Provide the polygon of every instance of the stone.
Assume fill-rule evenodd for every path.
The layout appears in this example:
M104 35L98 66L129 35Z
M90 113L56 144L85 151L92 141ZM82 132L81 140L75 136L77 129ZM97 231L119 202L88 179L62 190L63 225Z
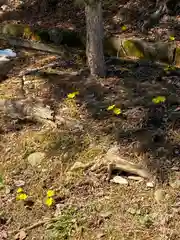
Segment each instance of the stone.
M40 164L45 157L45 153L41 152L35 152L31 154L28 156L28 161L31 165L32 166L36 166L40 165Z
M111 217L112 216L112 212L108 211L106 212L100 213L100 216L106 219Z
M25 181L21 180L14 180L14 183L16 187L21 187L25 185Z
M133 215L137 214L136 213L136 209L134 208L130 208L126 211L129 213Z
M154 193L154 198L157 203L158 203L162 202L165 198L165 192L161 189L157 189Z
M110 180L111 182L124 185L128 185L128 183L127 179L124 178L120 176L114 176L116 177L112 177L114 178Z
M146 185L148 188L153 188L155 185L155 183L153 182L147 182Z

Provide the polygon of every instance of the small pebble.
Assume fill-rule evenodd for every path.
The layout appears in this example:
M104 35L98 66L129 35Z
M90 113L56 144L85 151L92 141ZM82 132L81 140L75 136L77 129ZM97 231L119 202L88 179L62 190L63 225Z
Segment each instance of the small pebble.
M127 179L124 178L120 176L114 176L116 177L112 177L114 178L110 180L111 182L119 184L128 185L128 183Z
M148 188L153 188L155 185L155 183L153 182L147 182L146 185Z

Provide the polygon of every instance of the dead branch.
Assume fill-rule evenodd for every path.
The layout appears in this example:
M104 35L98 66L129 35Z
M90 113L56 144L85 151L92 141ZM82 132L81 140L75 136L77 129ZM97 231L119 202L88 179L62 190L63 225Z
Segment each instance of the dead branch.
M150 175L148 171L140 166L129 161L130 160L125 160L124 158L120 157L118 152L117 149L118 148L111 148L107 153L105 157L106 161L109 162L108 167L108 178L109 180L111 176L113 171L116 170L124 171L125 172L136 175L140 176L144 178L150 178Z
M126 160L123 158L119 156L118 148L114 147L110 149L109 150L105 156L99 163L95 163L90 169L92 171L98 172L98 173L103 169L105 165L108 171L108 180L110 180L113 171L116 170L122 171L125 172L145 178L149 179L151 176L149 172L145 169L138 165L133 163L128 160Z
M0 112L2 112L6 115L13 119L19 119L23 120L25 119L34 120L42 122L46 120L49 120L54 121L54 114L50 107L45 106L41 103L34 102L28 99L18 99L20 100L14 99L0 99Z
M5 41L12 46L19 47L27 48L36 50L41 51L48 52L53 54L57 54L63 57L66 57L70 55L70 52L63 46L56 46L52 44L46 44L38 42L32 41L25 39L20 39L13 37L8 37L0 34L0 39Z
M19 229L9 232L9 235L13 235L16 234L21 231L28 232L26 231L31 230L33 229L41 226L46 224L46 225L52 222L54 222L58 220L58 217L51 217L53 218L48 218L44 220L39 221L35 223L34 223L31 225L25 228L20 229L18 230Z

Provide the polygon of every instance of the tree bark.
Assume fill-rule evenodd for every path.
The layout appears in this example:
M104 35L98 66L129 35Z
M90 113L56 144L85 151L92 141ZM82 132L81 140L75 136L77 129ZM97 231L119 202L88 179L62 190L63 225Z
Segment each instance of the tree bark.
M85 3L86 21L86 29L87 33L86 40L86 51L87 59L90 70L92 76L95 76L104 77L106 73L105 69L105 65L103 47L103 37L104 39L103 29L102 8L101 1L94 1L94 3Z

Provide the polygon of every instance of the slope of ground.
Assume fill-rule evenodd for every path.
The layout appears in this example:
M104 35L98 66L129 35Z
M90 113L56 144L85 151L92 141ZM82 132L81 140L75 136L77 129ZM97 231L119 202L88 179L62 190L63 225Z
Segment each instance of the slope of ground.
M25 76L23 90L26 98L40 99L45 105L49 105L61 119L61 124L55 126L49 122L41 123L20 119L14 120L0 113L0 132L0 239L28 239L46 239L50 240L61 239L114 239L141 240L146 239L169 240L179 239L180 231L178 226L180 219L179 189L180 185L180 152L179 106L180 102L179 93L179 69L169 70L163 66L143 61L123 60L119 61L113 60L108 65L108 78L95 81L89 78L86 70L78 76L67 74L85 67L79 55L75 55L70 59L61 59L58 67L47 69ZM85 166L93 161L97 162L101 160L111 146L118 146L119 155L130 161L146 166L157 180L148 184L146 180L139 181L131 180L125 176L129 184L123 185L106 181L107 169L99 172L88 171ZM37 52L23 51L17 51L18 57L14 61L14 66L7 80L0 83L0 99L19 98L22 93L22 79L17 76L22 69L32 68L46 64L57 57ZM50 24L49 17L53 26L58 23L74 25L64 19L63 11L52 20L52 15L39 16L39 21ZM49 189L55 190L54 202L49 208L45 203L46 194ZM80 19L82 12L68 11L66 3L66 16L75 14L76 26L84 26ZM16 199L19 186L29 196L25 201ZM123 112L117 116L106 108L114 103ZM165 96L165 101L158 104L153 104L152 99L158 96ZM20 10L21 14L15 14L12 20L27 20ZM79 95L72 99L67 98L68 94L79 90ZM36 13L34 18L29 18L28 23L33 20L32 24L38 21ZM36 153L36 157L32 158L32 153Z

